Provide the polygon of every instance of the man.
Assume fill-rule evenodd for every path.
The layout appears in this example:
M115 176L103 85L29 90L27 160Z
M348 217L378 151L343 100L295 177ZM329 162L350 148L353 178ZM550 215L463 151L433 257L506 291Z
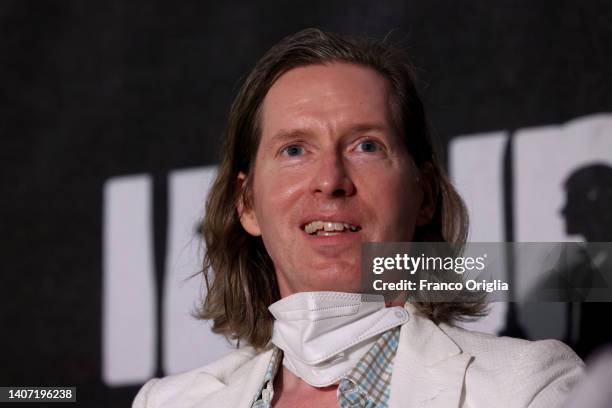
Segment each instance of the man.
M468 332L452 326L454 319L482 314L482 304L409 302L388 303L360 294L360 251L362 242L413 241L465 242L467 219L461 200L447 179L434 152L412 70L403 53L376 41L354 40L310 28L282 40L259 61L241 89L231 110L222 164L208 200L204 231L207 248L204 268L209 290L200 316L214 321L214 330L246 346L204 368L147 383L136 398L134 407L421 407L555 407L582 374L582 362L565 346L554 340L534 343Z

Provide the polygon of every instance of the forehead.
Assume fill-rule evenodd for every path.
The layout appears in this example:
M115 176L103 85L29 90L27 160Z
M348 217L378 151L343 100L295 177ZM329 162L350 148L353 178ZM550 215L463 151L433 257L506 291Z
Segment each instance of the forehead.
M276 131L298 128L324 127L330 130L340 130L345 126L353 125L357 121L380 124L390 125L389 87L386 79L374 69L360 65L344 63L333 63L322 65L311 65L292 69L284 74L273 84L264 100L262 108L262 133L264 137Z

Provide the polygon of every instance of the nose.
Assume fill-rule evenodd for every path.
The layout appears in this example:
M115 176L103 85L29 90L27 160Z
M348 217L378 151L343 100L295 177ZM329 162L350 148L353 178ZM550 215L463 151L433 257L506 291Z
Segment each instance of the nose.
M345 197L354 195L355 187L351 178L347 170L346 164L342 155L340 152L330 152L321 156L318 161L318 165L311 182L311 191L316 194L319 194L325 197Z

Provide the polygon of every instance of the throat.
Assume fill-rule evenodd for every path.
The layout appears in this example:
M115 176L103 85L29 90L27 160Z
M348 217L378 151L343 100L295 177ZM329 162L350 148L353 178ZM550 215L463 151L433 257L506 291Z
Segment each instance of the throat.
M272 405L276 408L292 407L290 408L315 406L320 407L338 407L337 394L337 384L325 387L314 387L305 382L283 366L278 370L273 383L274 393Z

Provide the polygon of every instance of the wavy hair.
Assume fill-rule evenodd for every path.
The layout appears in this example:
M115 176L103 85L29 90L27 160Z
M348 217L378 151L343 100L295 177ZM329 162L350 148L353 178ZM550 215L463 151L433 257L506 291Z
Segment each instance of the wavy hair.
M354 64L370 67L386 78L390 85L392 115L396 125L404 137L404 141L418 168L429 172L436 200L434 216L428 225L416 228L413 241L465 243L469 219L462 200L447 178L432 142L431 132L417 88L414 69L404 51L383 41L347 37L315 29L305 29L280 41L260 59L244 82L235 99L230 111L219 169L207 200L202 232L206 247L202 271L208 291L196 317L213 320L213 331L225 335L228 339L246 343L256 348L263 348L271 339L273 320L267 306L280 299L274 267L261 238L252 236L243 229L235 205L240 202L247 208L252 205L252 175L260 137L261 106L269 89L282 74L297 67L338 62ZM421 313L437 323L451 323L456 320L481 315L485 307L480 303L459 303L415 302L415 306ZM241 186L237 177L241 171L247 176Z

